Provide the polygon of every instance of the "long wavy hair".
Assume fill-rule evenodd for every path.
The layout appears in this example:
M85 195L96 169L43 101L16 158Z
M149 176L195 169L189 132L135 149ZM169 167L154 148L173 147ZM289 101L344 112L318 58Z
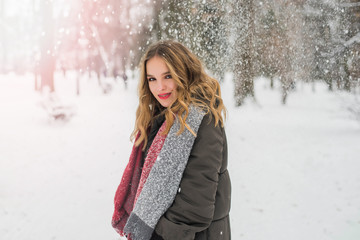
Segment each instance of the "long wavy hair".
M180 129L178 134L182 133L186 127L192 134L196 135L192 129L186 124L186 120L189 113L189 105L192 104L200 108L207 113L211 112L211 117L215 117L215 127L219 124L224 125L224 118L226 118L226 109L222 101L220 86L218 81L206 74L200 60L188 49L180 43L171 40L160 41L150 46L140 62L140 80L138 88L139 100L139 105L136 112L136 117L135 128L131 135L131 141L136 138L135 145L138 146L143 142L145 147L147 143L147 131L153 120L157 115L164 114L166 122L166 128L163 133L168 133L176 117L180 123ZM177 100L171 105L164 109L153 95L150 90L147 78L146 65L149 60L156 56L162 58L165 62L173 79L177 85Z

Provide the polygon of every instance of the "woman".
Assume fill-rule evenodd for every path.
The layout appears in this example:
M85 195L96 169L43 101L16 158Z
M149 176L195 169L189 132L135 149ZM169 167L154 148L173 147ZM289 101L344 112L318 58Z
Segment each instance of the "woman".
M141 73L139 87L139 104L136 114L135 128L132 137L135 141L130 158L115 196L115 209L112 221L112 225L120 235L125 235L131 240L144 239L184 240L188 239L225 240L230 239L230 225L229 221L230 201L230 180L227 168L227 146L225 132L223 127L225 110L221 96L219 83L205 73L201 63L196 56L180 43L173 41L161 41L149 47L141 62Z

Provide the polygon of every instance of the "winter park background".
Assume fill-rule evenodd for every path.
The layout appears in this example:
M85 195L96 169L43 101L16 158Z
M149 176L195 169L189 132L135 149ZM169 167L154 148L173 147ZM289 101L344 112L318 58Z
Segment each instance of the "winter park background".
M228 110L226 128L229 147L229 167L232 183L232 198L231 215L232 239L255 240L360 240L360 13L360 2L355 0L272 0L246 0L159 1L79 0L75 1L55 0L24 0L20 1L0 0L0 240L101 239L121 239L110 225L113 208L113 197L132 147L129 137L134 125L137 100L138 63L147 46L158 39L176 39L189 47L202 59L208 72L220 81L223 97Z

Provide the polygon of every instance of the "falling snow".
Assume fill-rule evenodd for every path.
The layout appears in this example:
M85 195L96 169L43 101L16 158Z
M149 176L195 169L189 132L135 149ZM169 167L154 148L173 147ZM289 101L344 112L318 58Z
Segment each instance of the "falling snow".
M207 72L221 83L224 100L229 111L229 118L227 122L230 164L233 186L231 221L234 239L280 239L292 235L294 239L341 240L360 240L359 196L357 192L360 187L358 153L360 110L360 2L336 0L281 1L261 0L198 0L194 1L156 0L121 1L117 0L39 1L34 0L0 1L0 105L2 122L0 130L0 235L3 240L20 239L26 235L28 239L119 239L110 227L113 194L131 147L128 138L133 126L137 100L136 87L139 61L149 45L159 40L174 39L183 43L201 59Z

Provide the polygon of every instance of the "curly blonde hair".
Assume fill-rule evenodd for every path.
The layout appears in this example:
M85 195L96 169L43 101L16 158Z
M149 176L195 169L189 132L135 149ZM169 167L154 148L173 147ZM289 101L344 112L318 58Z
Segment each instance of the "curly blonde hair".
M131 141L136 138L135 145L138 146L144 142L143 149L146 146L148 133L147 132L152 120L159 114L165 114L166 128L163 133L167 135L174 121L176 116L180 123L180 129L178 134L184 131L185 127L195 135L194 131L185 123L189 112L189 105L192 104L200 108L207 114L211 111L211 116L215 117L215 127L219 124L224 125L224 118L226 118L226 109L222 101L220 86L218 81L206 74L203 68L201 61L188 49L180 43L172 40L160 41L150 46L140 62L140 80L138 88L139 100L139 105L136 112L136 117L135 128L131 135ZM177 100L167 108L163 109L160 104L152 94L150 90L147 78L146 67L147 61L156 56L162 58L169 69L171 75L177 85Z

